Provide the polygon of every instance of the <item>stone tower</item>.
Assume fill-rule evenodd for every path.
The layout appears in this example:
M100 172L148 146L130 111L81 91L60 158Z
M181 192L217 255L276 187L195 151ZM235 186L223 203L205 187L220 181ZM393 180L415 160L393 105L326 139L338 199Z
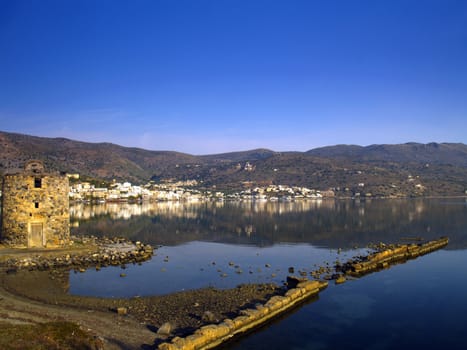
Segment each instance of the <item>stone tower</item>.
M32 160L25 164L23 171L4 175L2 190L2 226L1 237L4 242L14 247L42 247L46 248L63 246L68 244L70 239L69 216L69 182L66 175L45 172L42 161Z

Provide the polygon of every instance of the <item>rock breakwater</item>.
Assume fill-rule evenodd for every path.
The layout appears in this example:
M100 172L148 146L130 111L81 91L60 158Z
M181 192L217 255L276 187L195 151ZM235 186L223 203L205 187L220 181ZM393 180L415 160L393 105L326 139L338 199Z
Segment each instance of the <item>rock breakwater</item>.
M169 350L182 349L189 350L210 349L216 347L234 337L265 324L273 318L290 310L299 304L316 295L328 286L328 282L316 280L312 281L303 278L289 277L287 281L288 288L283 294L272 296L263 304L256 304L255 308L244 309L234 318L227 318L220 322L204 325L191 334L185 337L175 337L171 340L158 344L158 350ZM335 265L336 272L331 279L335 280L337 285L346 282L346 276L359 277L386 268L391 265L404 262L440 249L447 245L449 241L447 237L442 237L437 240L417 244L385 245L374 246L375 252L366 256L361 256L353 259L342 265Z
M384 246L378 251L370 255L356 258L347 262L341 266L336 266L336 271L339 271L346 275L358 277L386 268L393 264L401 263L419 256L424 255L444 247L448 244L449 240L446 236L439 239L417 244L409 244L393 245L389 247Z
M210 349L215 347L235 336L241 334L258 327L269 321L273 318L290 310L299 304L316 295L328 286L328 283L324 281L318 281L302 280L292 287L285 291L284 295L277 295L273 296L263 304L259 303L253 308L241 310L239 315L233 319L228 318L217 324L209 324L201 327L192 334L185 337L175 337L170 342L166 342L159 344L158 349L162 350L189 349Z
M96 269L107 266L116 266L133 263L139 263L148 260L153 256L154 250L152 246L143 244L140 242L133 242L120 238L108 238L80 237L73 240L73 245L67 248L56 250L52 252L45 250L27 253L27 250L21 250L21 255L17 257L15 253L9 255L12 256L0 262L0 266L4 267L10 272L18 269L35 270L46 270L66 267L67 268L83 271L90 267L96 267Z

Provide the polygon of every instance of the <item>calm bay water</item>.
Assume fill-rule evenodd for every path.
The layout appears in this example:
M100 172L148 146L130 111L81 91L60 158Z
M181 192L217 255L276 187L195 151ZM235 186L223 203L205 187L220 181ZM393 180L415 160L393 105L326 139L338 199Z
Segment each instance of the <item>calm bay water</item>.
M308 273L319 265L332 264L337 260L344 261L354 255L364 252L367 243L384 242L400 242L403 238L418 237L433 239L445 235L450 238L450 244L445 249L338 286L332 284L320 294L319 300L309 303L264 328L225 347L243 349L334 349L344 347L352 349L435 348L465 349L467 344L467 335L464 330L467 318L467 202L463 199L418 200L318 201L288 203L204 203L198 204L164 203L148 205L125 205L75 206L71 208L74 234L121 236L162 246L152 260L141 265L127 266L124 279L120 277L121 268L109 268L70 275L70 293L111 297L162 294L180 290L212 286L225 289L241 283L272 282L281 283L289 273L289 268Z

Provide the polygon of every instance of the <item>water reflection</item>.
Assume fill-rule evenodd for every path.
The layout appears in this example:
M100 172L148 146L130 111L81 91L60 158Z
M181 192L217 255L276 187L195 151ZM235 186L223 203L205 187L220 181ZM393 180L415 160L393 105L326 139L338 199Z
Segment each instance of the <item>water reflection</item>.
M88 234L113 236L117 235L158 245L177 245L194 241L201 241L262 246L271 246L277 243L304 243L331 248L349 248L379 241L392 242L404 237L422 237L431 240L443 235L450 236L449 250L467 247L467 239L464 234L467 227L467 206L464 199L419 199L415 200L382 200L350 201L321 200L288 202L205 202L197 203L169 202L134 204L124 204L110 203L99 205L76 204L70 207L73 234Z
M321 294L318 302L299 308L297 312L282 320L225 346L221 349L356 349L465 349L467 344L464 325L467 321L467 304L465 300L467 285L465 278L459 278L467 273L467 251L451 251L441 250L362 278L337 286L331 285Z
M198 215L198 211L200 206L194 203L187 203L175 201L169 202L145 203L140 204L132 203L107 203L95 205L91 205L83 203L72 204L70 207L70 216L73 221L87 220L101 216L108 216L113 219L119 219L128 220L135 216L148 215L160 215L169 218L178 217L195 219ZM213 209L218 205L222 205L222 203L214 203Z
M339 258L345 261L351 258L355 252L351 251L345 253L314 247L308 244L292 245L278 244L268 248L205 242L189 242L191 243L175 246L165 246L157 249L152 259L140 265L127 265L124 270L125 278L119 277L122 270L118 267L108 267L97 271L91 268L85 273L70 273L70 294L115 297L127 297L164 294L185 290L201 288L210 286L218 288L233 288L239 284L250 283L274 283L281 286L285 281L290 267L294 268L296 274L310 276L310 272L327 263L331 264Z
M198 217L201 209L211 210L214 214L217 209L221 209L227 207L237 207L243 209L246 215L252 215L258 213L266 213L270 215L279 215L292 212L304 212L321 208L335 209L335 202L332 200L323 200L319 199L311 201L285 202L251 201L226 202L222 201L198 202L184 202L178 201L156 202L145 202L140 204L132 203L118 203L112 202L92 205L87 203L73 203L70 207L70 215L73 220L87 220L99 216L108 215L113 219L121 219L128 220L135 216L148 215L162 215L169 218L178 217L194 219Z
M169 202L146 204L107 204L95 206L72 206L71 219L80 224L72 229L73 234L88 234L124 237L162 246L151 261L139 266L127 266L125 279L120 278L118 269L113 268L70 276L71 293L88 295L124 296L157 294L212 285L218 287L232 287L240 283L274 282L280 284L285 278L291 266L308 274L318 265L331 264L338 259L345 262L353 254L361 254L353 247L363 247L376 242L396 242L405 237L422 237L426 239L434 239L445 234L451 238L447 249L457 249L467 247L465 231L467 227L467 207L463 200L433 200L398 200L340 201L328 200L279 203L275 202L215 202L195 203Z

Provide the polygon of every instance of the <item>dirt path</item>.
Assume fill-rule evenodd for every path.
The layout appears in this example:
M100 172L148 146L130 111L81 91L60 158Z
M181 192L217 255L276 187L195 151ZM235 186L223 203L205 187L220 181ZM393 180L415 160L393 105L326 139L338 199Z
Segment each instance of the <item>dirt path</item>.
M123 316L104 308L97 308L90 304L88 308L78 303L75 308L72 297L67 304L58 301L68 300L68 296L64 290L62 281L51 281L49 273L25 271L17 276L11 276L0 268L0 321L19 325L66 321L76 323L85 331L101 339L104 345L104 349L112 350L149 348L154 343L155 333L149 330L145 324L128 315ZM50 257L61 256L65 254L84 254L98 250L95 244L81 246L64 249L48 250L40 249L36 250L12 249L0 246L0 262L6 262L9 258L20 259L29 257L39 254Z
M88 310L76 309L68 307L46 304L13 294L0 287L0 318L2 321L14 324L27 324L42 323L54 321L66 321L73 322L81 326L85 330L104 340L104 349L139 349L149 348L154 342L155 334L144 325L128 316L120 316L115 313L92 310Z

